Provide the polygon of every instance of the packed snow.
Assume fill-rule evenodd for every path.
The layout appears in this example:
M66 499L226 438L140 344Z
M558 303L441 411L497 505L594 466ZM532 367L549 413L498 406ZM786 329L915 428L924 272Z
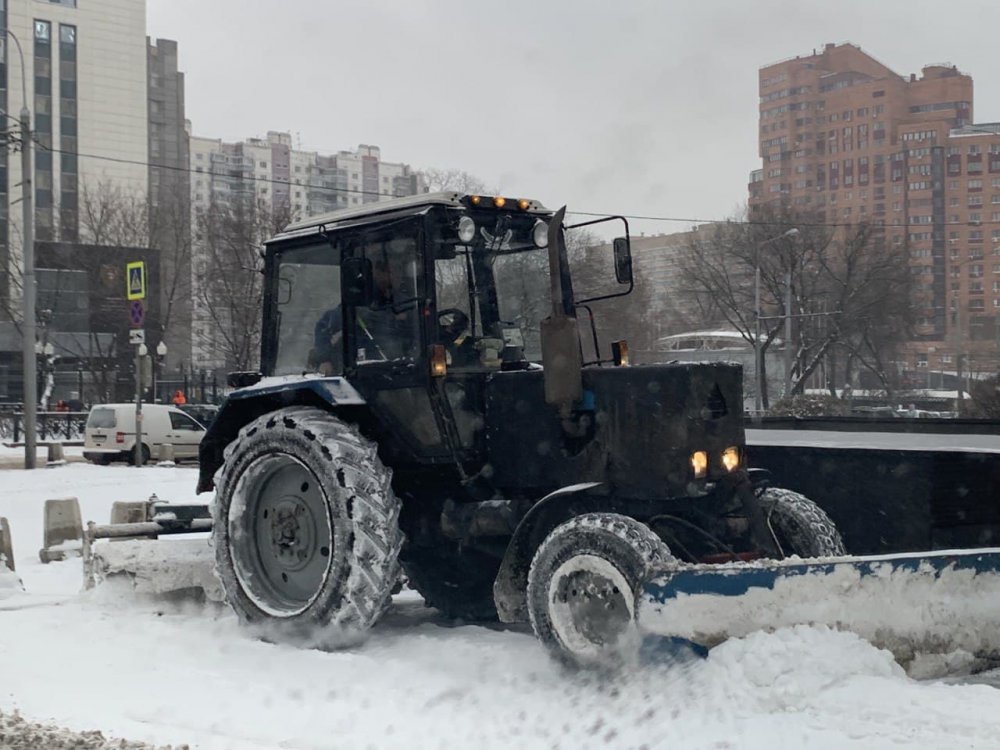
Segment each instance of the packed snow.
M643 631L693 640L711 646L729 637L747 635L759 630L776 630L802 624L823 624L854 633L892 652L904 664L925 675L933 662L946 672L959 664L975 665L974 654L1000 655L1000 578L990 572L980 572L975 564L957 568L952 564L956 551L939 551L928 555L921 564L912 567L904 555L858 557L851 563L834 560L803 573L801 561L792 558L781 565L786 575L765 576L738 598L715 595L713 584L724 585L729 576L754 573L761 563L719 565L704 571L709 579L707 586L695 571L675 596L668 576L652 581L651 593L639 597L639 624ZM1000 549L980 550L980 557L990 564L1000 556ZM864 564L867 574L861 575L859 565ZM992 564L981 566L988 571Z
M79 558L41 565L43 499L73 495L80 498L84 520L108 521L113 500L144 500L151 494L172 502L193 502L196 472L190 468L99 467L77 463L56 469L0 471L0 514L10 519L17 570L25 588L0 599L0 712L10 717L15 710L32 721L154 744L190 745L199 748L621 748L990 748L1000 735L1000 691L990 685L912 680L888 653L849 633L802 625L730 640L712 650L707 658L648 665L616 677L567 673L552 662L527 629L448 624L409 590L397 596L394 609L362 646L339 652L303 650L253 640L241 631L234 616L222 605L182 605L131 594L112 584L81 594L82 566Z

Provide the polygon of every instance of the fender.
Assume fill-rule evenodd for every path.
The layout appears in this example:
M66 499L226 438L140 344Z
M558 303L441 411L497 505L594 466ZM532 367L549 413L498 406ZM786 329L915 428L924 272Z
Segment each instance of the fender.
M587 494L602 483L591 482L566 486L548 494L535 503L520 521L508 545L494 585L494 597L500 621L507 623L528 621L526 590L528 574L533 556L543 540L561 523L577 515L585 513L611 510L615 500L606 496Z
M225 448L238 434L242 427L262 415L284 407L296 405L312 405L326 409L363 406L367 402L344 377L300 376L267 377L253 385L233 391L225 399L216 418L206 433L199 446L199 478L196 492L200 493L214 489L214 475L223 462Z

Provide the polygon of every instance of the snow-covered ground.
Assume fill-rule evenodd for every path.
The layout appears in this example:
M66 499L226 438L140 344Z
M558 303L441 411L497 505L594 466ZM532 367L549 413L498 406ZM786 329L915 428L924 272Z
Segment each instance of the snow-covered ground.
M178 607L124 596L111 588L80 595L81 567L78 559L44 566L38 561L44 498L79 496L85 519L107 520L112 501L145 499L152 493L172 502L194 501L195 470L73 464L59 469L0 471L0 515L10 518L18 570L27 591L0 599L0 711L77 729L99 729L107 735L155 743L188 743L197 748L662 748L1000 748L1000 691L988 684L921 682L908 678L889 656L853 635L817 628L799 627L730 641L714 649L706 660L641 668L615 679L568 674L553 665L527 630L448 625L409 591L397 596L395 610L360 648L335 653L301 650L250 640L225 608Z

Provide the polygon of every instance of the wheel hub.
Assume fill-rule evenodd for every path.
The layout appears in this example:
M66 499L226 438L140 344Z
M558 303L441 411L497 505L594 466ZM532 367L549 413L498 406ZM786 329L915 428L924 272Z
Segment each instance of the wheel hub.
M617 641L631 617L623 595L615 582L604 576L590 571L575 571L559 581L557 596L568 609L573 625L581 635L589 641L601 645L609 645Z
M289 617L301 613L316 599L326 580L330 566L333 541L333 528L326 499L317 479L304 464L285 454L271 454L258 459L244 473L230 509L230 536L246 539L250 543L233 544L231 553L237 578L247 596L261 609L271 615Z
M622 573L610 562L597 556L584 554L573 557L562 564L552 577L549 591L552 626L563 645L581 659L598 661L609 652L617 648L634 628L634 610L633 593Z
M315 537L313 519L303 523L303 517L308 513L308 509L300 497L282 497L277 507L269 514L271 519L270 530L272 550L278 562L291 569L299 569L315 552Z

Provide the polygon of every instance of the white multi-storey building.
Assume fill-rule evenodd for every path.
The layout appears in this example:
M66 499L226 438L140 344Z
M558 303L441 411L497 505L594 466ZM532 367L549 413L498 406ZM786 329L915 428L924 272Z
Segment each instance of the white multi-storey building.
M146 164L148 154L146 8L145 0L59 0L7 0L3 4L3 28L19 40L24 66L24 92L22 88L22 59L13 40L5 46L0 109L16 118L27 94L35 135L34 173L36 236L39 240L77 241L79 237L79 193L86 187L108 181L123 189L145 192L149 186ZM6 154L6 179L0 187L7 202L21 197L14 187L21 182L20 157ZM20 210L9 210L12 235L19 236ZM12 252L19 254L18 242L10 241Z
M189 139L192 223L197 238L198 217L217 206L252 197L276 216L285 214L293 218L304 218L355 205L425 192L427 188L422 176L407 164L382 162L378 146L360 145L356 151L342 151L329 155L293 148L291 134L271 131L265 138L253 138L234 143L194 136ZM227 367L217 319L220 312L207 310L204 303L207 291L203 286L208 264L203 240L195 240L192 265L193 309L192 360L194 368L217 369Z

